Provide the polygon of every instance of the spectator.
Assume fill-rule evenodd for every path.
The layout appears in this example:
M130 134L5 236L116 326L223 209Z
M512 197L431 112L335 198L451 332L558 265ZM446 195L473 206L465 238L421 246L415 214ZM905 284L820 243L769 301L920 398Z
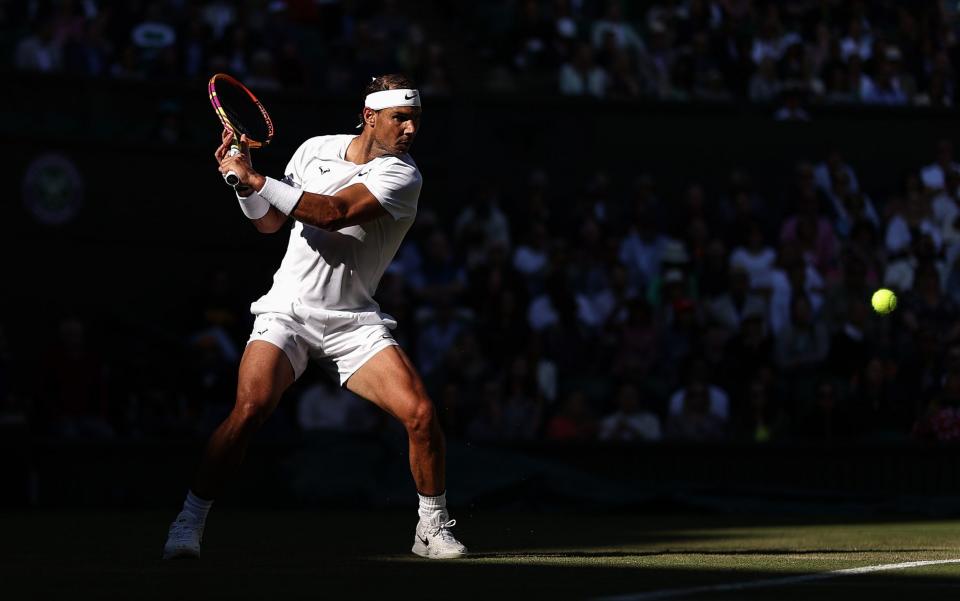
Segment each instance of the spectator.
M409 278L416 294L428 304L434 304L442 300L448 302L455 303L465 286L466 281L465 272L456 259L448 237L439 227L427 236L425 253L417 271L410 274Z
M69 317L60 321L58 335L52 347L46 351L42 363L44 376L38 380L42 387L41 393L46 412L50 418L53 434L68 438L110 439L115 436L108 393L108 367L98 351L90 346L87 324L78 318Z
M935 265L929 262L923 262L918 265L911 290L904 295L902 319L905 326L912 331L917 331L924 327L928 327L937 333L938 338L944 342L951 342L960 339L960 311L950 298L943 295L939 273Z
M638 69L630 54L623 50L619 50L614 53L610 66L610 75L608 89L608 97L615 100L633 99L641 96L644 90L644 86L638 74Z
M850 60L854 55L863 61L867 61L872 57L873 44L873 39L869 31L865 29L862 21L856 18L851 18L847 30L847 34L841 41L841 47L842 55L845 60Z
M659 274L660 270L662 253L669 240L665 235L659 234L651 215L644 212L637 216L631 228L622 240L619 251L619 258L622 264L626 267L631 287L638 290L645 290Z
M952 239L956 241L955 231L956 231L955 223L960 214L960 171L949 170L946 174L944 187L933 196L931 203L931 219L940 231L941 235L944 239Z
M703 367L693 367L686 386L675 391L670 397L668 405L668 415L673 416L679 416L684 413L684 408L691 390L699 392L699 385L703 388L707 401L706 411L722 422L726 422L730 416L730 403L728 395L721 387L707 382L706 375L703 371ZM695 360L692 365L706 366L702 360Z
M513 266L521 274L528 278L528 290L533 293L542 290L549 261L548 234L546 226L541 222L532 222L523 240L516 248L513 255Z
M777 98L781 89L781 84L777 77L774 58L771 56L766 56L761 62L755 74L750 78L749 87L749 99L754 102L760 103L771 102Z
M830 103L863 102L951 106L956 91L955 60L945 33L956 27L957 11L942 11L933 4L889 11L874 3L848 11L802 3L754 5L744 1L660 3L645 11L645 36L641 36L619 0L607 1L598 16L591 4L559 0L548 13L542 0L526 0L514 5L472 6L461 21L431 18L420 6L401 13L396 2L387 1L368 19L336 2L290 6L276 2L255 19L228 2L208 0L197 4L138 3L120 10L92 2L60 4L53 18L34 8L11 11L12 31L27 32L13 41L13 63L21 70L102 74L125 78L156 77L193 79L215 69L253 77L269 86L299 87L317 77L328 92L347 93L372 72L393 71L395 63L419 78L423 92L435 97L452 93L458 84L451 75L471 71L486 92L543 94L558 88L565 94L632 99L643 94L670 101L748 99L768 103L779 84L795 85ZM802 97L787 95L777 116L781 119L808 120ZM325 45L299 33L306 23L317 28ZM254 44L259 39L288 40L270 47ZM845 19L841 33L830 29L836 19Z
M890 47L884 56L878 63L874 79L868 77L863 80L860 91L860 96L863 102L870 104L905 105L910 98L899 75L899 65L900 53L896 48Z
M484 386L480 402L480 409L478 413L470 422L467 428L466 435L469 440L485 442L502 440L506 439L506 430L504 422L503 407L501 398L501 384L496 381L489 381Z
M814 180L818 189L825 193L829 193L834 188L836 179L841 176L845 176L845 190L852 192L860 191L859 181L852 165L846 162L841 152L836 148L832 148L828 151L825 159L814 166Z
M916 417L915 403L905 403L897 399L893 385L884 360L878 357L871 357L863 365L856 375L852 383L845 409L848 432L854 436L888 439L905 439Z
M603 67L595 64L593 51L588 44L582 43L576 49L571 61L563 64L560 69L559 76L559 89L561 94L569 96L578 96L589 95L600 99L606 95L609 82L609 76Z
M623 19L621 4L620 0L608 0L603 17L594 23L591 33L591 41L594 48L598 49L602 48L606 39L612 39L616 48L626 50L631 53L637 58L642 58L646 50L644 43L641 38L630 24Z
M785 436L788 423L787 417L782 405L778 402L776 394L771 394L770 386L762 376L757 376L748 383L747 406L739 425L740 433L744 440L759 443L763 443L779 439Z
M829 336L824 324L815 318L810 301L805 294L800 293L794 296L791 303L791 321L776 337L775 357L782 374L792 382L791 388L796 398L806 399L818 368L827 357L829 352Z
M421 334L417 345L420 370L425 378L429 378L437 368L441 366L464 328L463 324L455 313L455 309L447 298L441 297L432 313L424 316L425 323L423 324Z
M844 414L843 409L839 404L834 385L826 379L815 383L811 397L802 403L797 421L798 430L797 434L802 438L813 440L831 440L846 434L849 426L846 420L850 417Z
M514 52L513 63L519 70L536 72L538 67L543 68L551 63L551 52L554 46L553 39L555 35L555 31L547 17L541 13L540 4L537 0L526 0L520 3L520 9L513 40Z
M840 327L830 340L828 357L826 366L839 380L851 385L878 347L878 341L868 322L868 316L869 308L862 298L847 303L845 319Z
M871 199L863 193L854 191L851 187L848 172L839 169L831 180L831 188L824 193L831 202L834 216L834 227L838 235L843 238L849 237L856 222L867 222L873 227L879 229L881 225L880 217Z
M297 423L301 431L308 432L327 431L350 432L364 432L373 430L380 420L374 406L338 385L332 378L321 376L301 393L297 401Z
M624 325L616 327L613 331L617 341L617 353L613 361L612 374L623 379L629 378L636 383L650 374L653 368L659 361L661 349L659 332L653 317L653 312L648 302L642 298L636 298L627 303L627 317Z
M772 4L768 6L757 36L754 40L751 55L753 62L758 65L767 59L776 62L780 59L783 49L784 38L778 12L776 5Z
M498 350L502 350L503 346L497 349L490 349L485 352L480 346L478 339L478 332L466 329L457 338L453 346L446 352L443 368L438 379L442 380L446 386L453 381L457 389L454 396L466 402L473 401L475 393L481 389L484 381L494 373L498 367L496 360Z
M951 171L956 171L960 170L960 164L954 161L953 145L951 141L946 139L941 139L937 144L936 157L936 161L924 167L921 172L921 179L924 187L934 190L942 190L946 182L946 174Z
M28 71L51 72L59 70L61 65L61 55L60 46L54 38L53 21L46 21L39 27L37 31L26 36L17 44L15 55L15 65L17 69Z
M705 312L708 323L712 323L721 328L731 336L740 330L740 325L747 314L758 314L762 315L766 313L766 303L763 297L751 291L749 273L741 267L730 270L729 287L721 294L705 299Z
M667 421L666 434L668 438L681 441L698 442L716 441L725 437L725 427L724 420L711 410L707 386L700 382L693 382L677 394L681 395L680 411L676 413L672 412Z
M578 390L572 390L565 398L559 412L546 423L545 437L549 440L566 442L583 441L589 440L596 437L597 427L583 392Z
M803 101L806 91L801 84L791 83L781 90L779 107L774 114L774 120L779 121L788 121L807 122L811 120L810 115L803 106Z
M502 407L502 435L508 440L528 440L533 438L539 433L542 420L542 398L538 395L536 375L530 368L525 357L519 356L514 358L507 374L505 397Z
M763 232L758 222L754 221L748 224L746 245L734 249L730 256L730 266L731 272L735 270L742 270L748 275L751 288L757 290L769 289L772 285L772 280L777 256L775 251L765 244Z
M499 206L499 193L493 186L474 192L473 202L465 206L454 223L455 233L465 247L474 254L467 257L467 267L472 268L485 257L492 247L497 246L509 251L511 244L509 235L510 227L508 219Z
M780 236L781 242L787 245L797 245L806 264L813 267L817 273L831 281L837 274L837 265L839 257L839 245L830 222L820 214L817 195L812 193L802 193L798 199L796 212L785 220L781 228Z
M943 243L941 233L932 217L927 199L919 194L911 194L906 201L889 220L885 235L885 247L890 259L908 259L916 252L916 248L923 243L924 237L938 254ZM909 284L902 286L907 289Z
M659 418L653 413L641 408L639 392L634 385L627 383L622 383L618 389L616 397L617 410L601 419L598 436L600 440L630 442L634 441L655 442L661 440L661 428Z
M743 314L737 334L727 342L721 374L725 375L722 382L735 398L744 398L745 392L744 385L762 371L774 367L774 344L766 322L766 314L761 306L754 304Z

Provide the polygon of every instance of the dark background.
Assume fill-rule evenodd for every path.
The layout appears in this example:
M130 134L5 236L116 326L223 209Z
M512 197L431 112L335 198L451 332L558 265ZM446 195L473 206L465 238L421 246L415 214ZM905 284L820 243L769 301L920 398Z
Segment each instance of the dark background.
M401 10L393 3L237 3L227 33L194 26L213 3L0 2L3 93L2 145L6 170L0 303L0 435L6 505L176 507L206 436L231 407L237 360L252 322L247 305L265 291L285 249L286 235L262 236L249 226L219 176L212 156L220 131L202 85L212 72L228 71L250 84L273 116L278 136L253 159L262 172L276 176L299 143L313 135L352 132L366 77L403 68L422 83L425 114L413 154L425 178L418 221L377 294L383 308L401 320L396 335L421 368L451 440L451 497L483 507L736 507L745 498L772 510L843 503L885 510L951 513L960 482L956 450L960 401L957 325L959 293L949 236L930 254L918 228L943 190L918 185L920 173L957 134L953 96L956 18L931 2L827 2L625 3L624 18L648 46L624 50L634 75L596 95L568 93L557 81L606 15L605 3L570 3L577 35L554 34L564 2L422 3ZM413 492L406 470L403 432L355 399L343 398L313 369L290 392L256 443L229 503L317 504L349 497L361 505L406 505ZM729 272L709 273L705 248L716 241L724 267L744 239L742 226L755 220L784 273L809 265L823 273L822 302L804 328L824 327L832 347L799 370L784 365L772 352L782 336L763 314L770 355L753 364L738 353L739 327L725 327L711 315L709 304L730 291ZM855 246L824 189L816 189L812 216L836 241L827 265L783 233L782 224L805 211L799 173L833 153L841 155L880 214L867 249ZM903 97L877 100L859 88L821 89L831 67L853 71L852 60L815 62L818 26L840 43L858 19L871 25L874 58L898 48ZM865 337L850 356L836 353L853 302L865 307L893 262L937 269L937 294L894 284L901 306L888 317L866 313ZM803 70L777 61L776 93L760 96L750 85L759 65L723 54L730 43L751 46L771 22L801 36ZM621 251L626 240L649 222L657 236L680 242L688 258L639 275ZM619 269L631 279L615 311L596 324L577 313L577 300L611 289ZM708 384L730 400L723 417L692 406L673 414L668 399ZM542 224L546 231L545 266L526 274L512 260ZM669 94L656 84L654 48L660 25L670 32ZM177 34L177 42L154 48L139 46L131 35L142 23L160 23ZM659 424L657 437L637 430L604 435L604 420L643 414ZM897 253L884 245L884 234L897 216L910 219L912 243ZM867 250L871 273L853 289L846 278L850 255ZM313 422L297 412L310 394L341 409ZM48 65L23 60L24 40L37 38L58 58ZM527 309L544 296L562 315L541 329ZM503 217L510 245L498 247L486 226ZM601 46L592 61L616 74L617 56ZM864 73L878 82L889 64L867 59ZM719 23L690 14L691 4L718 10ZM764 388L765 405L758 408L747 394L754 381ZM680 270L684 285L668 290L663 281L670 270ZM866 386L870 364L881 371L879 392ZM695 48L705 35L711 64L701 65ZM738 191L752 199L746 216L734 210ZM701 240L686 227L695 220L707 229ZM692 185L702 186L702 203L689 203ZM192 35L202 40L199 59L190 54ZM506 295L516 304L510 315L499 310ZM410 49L418 27L426 41ZM680 332L677 314L693 316Z

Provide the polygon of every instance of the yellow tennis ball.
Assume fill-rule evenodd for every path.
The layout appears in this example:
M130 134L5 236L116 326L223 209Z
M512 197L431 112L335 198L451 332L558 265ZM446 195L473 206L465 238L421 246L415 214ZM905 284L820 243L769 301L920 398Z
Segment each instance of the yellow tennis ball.
M895 294L891 289L881 288L876 291L872 296L871 303L875 311L880 314L887 314L894 310L897 304L897 298Z

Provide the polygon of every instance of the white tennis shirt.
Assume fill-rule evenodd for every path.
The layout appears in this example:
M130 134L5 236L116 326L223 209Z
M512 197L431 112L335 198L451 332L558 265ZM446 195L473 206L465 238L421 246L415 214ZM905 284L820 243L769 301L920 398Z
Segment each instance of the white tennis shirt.
M287 165L285 182L309 192L330 195L353 184L363 183L386 210L388 214L364 224L328 231L297 221L291 231L286 253L274 277L271 290L251 305L251 313L279 312L299 316L309 315L311 311L342 311L362 313L361 320L365 323L386 323L392 327L397 323L390 317L379 313L379 306L373 297L382 275L394 257L406 233L414 221L422 180L417 166L408 154L378 157L365 164L356 164L345 160L345 152L354 135L331 135L310 138L299 147Z

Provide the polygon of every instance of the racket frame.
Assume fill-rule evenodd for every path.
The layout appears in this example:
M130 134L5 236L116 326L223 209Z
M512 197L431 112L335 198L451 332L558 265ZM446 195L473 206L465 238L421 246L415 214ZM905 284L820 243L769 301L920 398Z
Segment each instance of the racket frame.
M248 147L252 149L260 148L270 143L275 131L272 120L265 108L253 93L248 88L235 78L225 73L217 73L212 76L208 83L208 93L209 99L217 115L224 127L231 131L233 135L234 141L227 156L235 156L240 153L240 139L236 132L236 128L230 121L219 99L216 88L216 83L222 81L236 86L246 93L250 99L259 110L267 127L267 135L265 140L259 140L247 139ZM235 172L230 171L223 176L228 185L235 187L239 182L239 178Z

